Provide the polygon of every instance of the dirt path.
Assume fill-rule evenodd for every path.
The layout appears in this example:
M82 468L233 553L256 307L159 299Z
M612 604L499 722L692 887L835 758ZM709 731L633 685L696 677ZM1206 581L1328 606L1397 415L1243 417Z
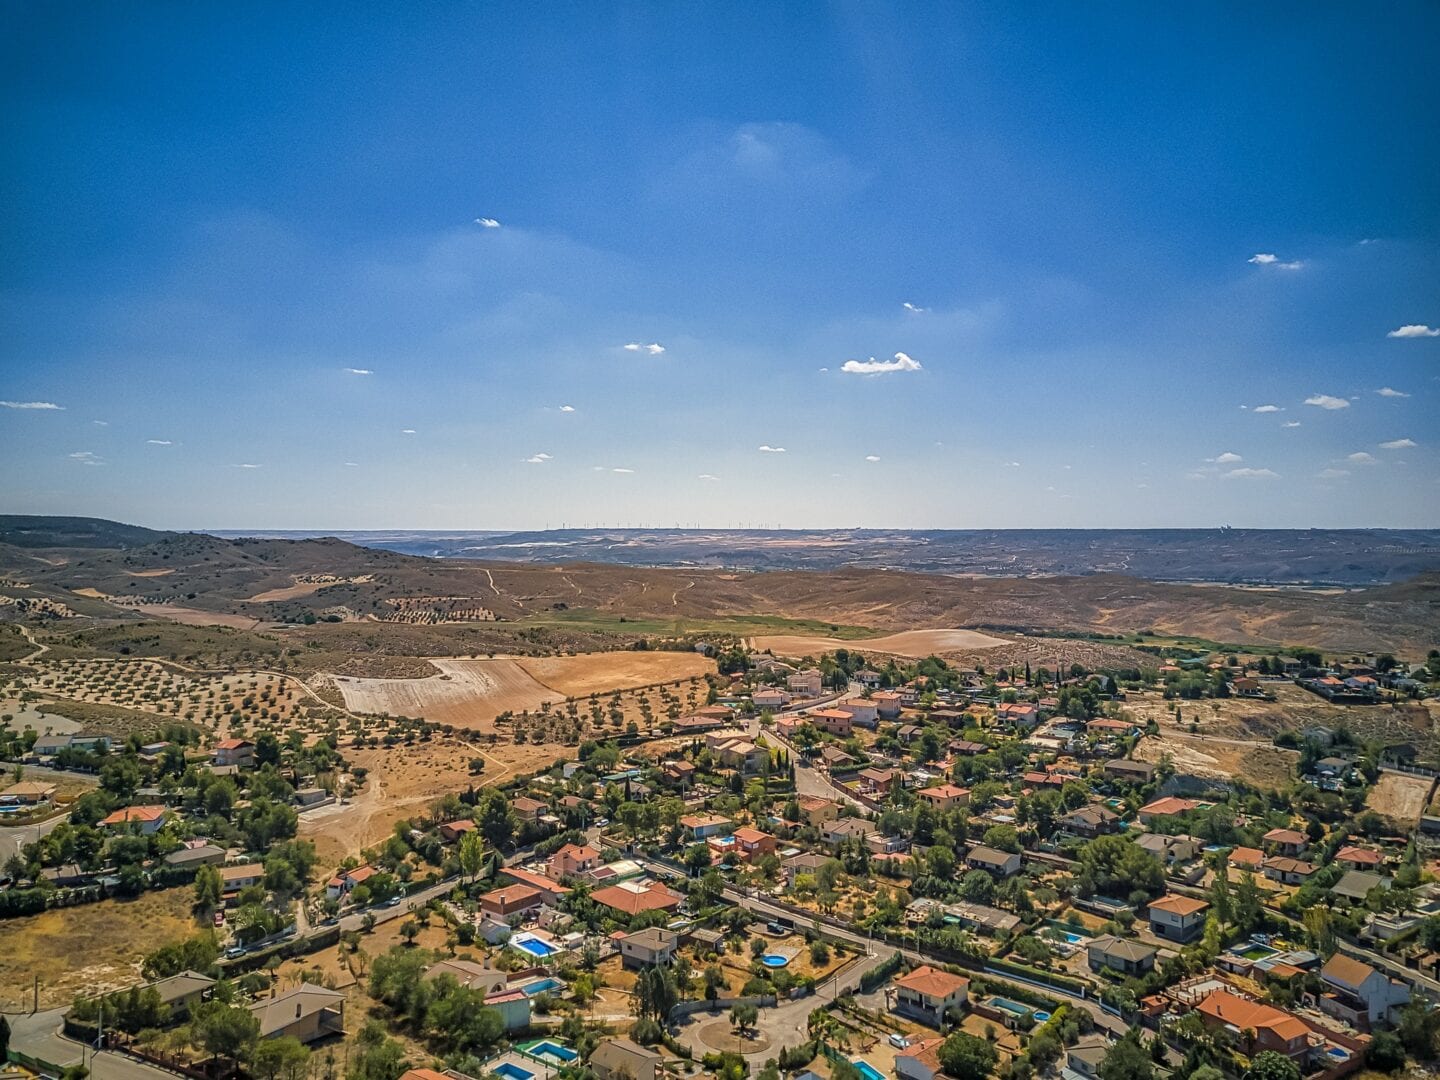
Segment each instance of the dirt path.
M16 624L19 631L29 644L36 650L15 662L27 665L51 650L49 645L37 641L30 629L22 624Z
M678 594L680 591L687 591L695 587L696 582L693 580L688 581L683 590L682 589L678 589L672 592L672 606L678 607Z
M500 591L497 586L496 587L492 572L487 568L482 567L491 588L498 599L501 595Z

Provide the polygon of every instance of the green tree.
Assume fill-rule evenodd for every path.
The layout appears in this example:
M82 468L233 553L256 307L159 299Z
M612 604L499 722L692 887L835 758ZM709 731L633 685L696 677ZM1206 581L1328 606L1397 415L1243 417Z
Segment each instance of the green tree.
M1154 1080L1154 1066L1149 1055L1141 1045L1139 1035L1135 1029L1131 1029L1108 1052L1098 1071L1099 1080Z
M407 1069L404 1050L400 1043L388 1037L384 1027L377 1021L370 1021L361 1030L354 1049L350 1055L347 1080L397 1080Z
M259 1019L247 1009L226 1004L217 1000L206 1003L197 1008L193 1031L198 1044L213 1055L237 1061L247 1057L259 1036Z
M260 1040L255 1045L249 1061L252 1072L268 1080L278 1080L282 1077L293 1080L303 1075L307 1067L310 1054L309 1050L294 1037L286 1036L278 1038Z
M753 1004L743 1004L732 1007L730 1014L730 1018L732 1025L738 1032L742 1033L752 1028L758 1019L758 1008Z
M217 868L204 864L197 872L194 882L195 905L201 912L208 912L218 907L222 901L223 891L223 883Z
M462 873L473 881L479 874L484 861L485 851L484 838L475 829L462 834L458 849L458 860Z
M1302 1074L1298 1066L1287 1057L1275 1051L1265 1050L1256 1055L1251 1061L1250 1066L1243 1075L1243 1080L1300 1080Z
M946 1073L955 1080L985 1080L992 1075L998 1061L997 1051L987 1040L957 1030L949 1035L941 1045L938 1052L939 1061Z

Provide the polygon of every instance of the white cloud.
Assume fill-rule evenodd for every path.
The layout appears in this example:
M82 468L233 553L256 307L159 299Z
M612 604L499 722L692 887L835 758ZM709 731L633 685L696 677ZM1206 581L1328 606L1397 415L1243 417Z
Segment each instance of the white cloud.
M169 446L173 445L173 440L150 439L146 441L148 445L165 446Z
M370 369L366 369L350 367L347 367L343 369L345 373L361 376L365 376L372 375L374 372Z
M1278 406L1273 404L1265 404L1254 409L1254 412L1262 414L1275 413L1283 410Z
M409 435L413 435L417 433L415 429L402 429L401 434Z
M108 427L110 422L103 420L97 420L99 419L91 421L93 425L103 427Z
M770 453L785 453L786 449L783 447L773 447L769 445L762 445L758 447L759 452Z
M1242 456L1231 452L1225 452L1212 459L1205 459L1208 461L1212 461L1217 464L1236 464L1243 460Z
M719 481L719 477L713 474L700 474L697 478L703 481Z
M559 411L563 413L574 413L576 410L574 406L566 404L559 407Z
M645 352L652 356L662 354L666 351L664 346L658 343L645 344L638 342L629 342L622 347L627 351L636 352Z
M351 461L347 461L343 463L345 467L360 467L359 463Z
M488 229L500 228L501 226L499 221L493 218L485 217L474 218L474 223Z
M868 462L878 462L881 460L879 456L875 455L867 455L864 459Z
M93 452L87 451L79 451L67 455L70 459L75 461L79 464L89 466L103 466L107 463L98 458Z
M525 463L542 464L552 460L552 456L547 453L542 452L525 459Z
M1323 479L1339 479L1350 475L1348 470L1332 468L1326 468L1317 474L1318 478Z
M1440 337L1440 328L1433 328L1424 324L1407 324L1387 333L1386 337L1403 339L1411 338Z
M633 474L636 470L629 468L621 468L617 467L610 470L612 473L621 474Z
M1280 475L1268 468L1255 468L1244 467L1233 469L1223 475L1228 479L1278 479Z
M238 463L233 465L230 467L249 470L258 469L262 467L260 464L250 463Z
M841 367L841 372L856 374L880 374L894 372L912 372L922 370L922 365L903 352L897 352L893 361L878 361L873 357L866 361L847 360Z
M1374 391L1380 396L1390 398L1407 398L1411 396L1409 393L1400 391L1387 386Z
M63 411L64 407L51 402L41 401L11 401L5 400L0 402L0 407L18 410L26 410Z
M1282 424L1282 427L1287 429L1296 428L1302 426L1300 421L1288 421Z
M1418 444L1413 440L1407 437L1380 443L1380 448L1390 450L1408 449L1416 447Z
M1350 407L1350 402L1346 399L1324 394L1317 394L1305 399L1304 404L1319 407L1326 410L1338 410Z
M1304 264L1301 260L1289 261L1281 261L1278 256L1272 253L1257 253L1248 259L1248 263L1284 270L1299 270Z
M908 301L902 302L902 307L906 310L914 314L925 313L929 309L922 307L920 307Z
M1349 454L1347 460L1357 464L1371 465L1377 463L1377 459L1367 452L1362 451Z

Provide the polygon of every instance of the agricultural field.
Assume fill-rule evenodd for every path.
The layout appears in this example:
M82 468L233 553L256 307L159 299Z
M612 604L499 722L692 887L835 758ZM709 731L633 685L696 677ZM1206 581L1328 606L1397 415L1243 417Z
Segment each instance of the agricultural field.
M13 1011L29 1000L34 978L39 977L41 1009L68 1004L78 991L109 991L137 983L142 957L162 946L189 936L198 930L190 909L192 894L188 888L143 893L133 900L107 900L0 921L0 1007Z
M790 634L756 636L752 641L752 648L785 656L811 656L841 648L921 659L929 655L966 650L987 649L1010 644L1010 641L972 630L956 629L934 629L905 631L880 637L846 640L831 637Z

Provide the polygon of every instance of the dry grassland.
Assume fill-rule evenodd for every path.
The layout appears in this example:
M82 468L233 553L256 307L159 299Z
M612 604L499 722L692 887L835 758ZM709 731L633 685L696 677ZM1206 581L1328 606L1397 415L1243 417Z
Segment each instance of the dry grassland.
M945 652L991 648L1012 644L1009 640L994 637L974 630L954 629L912 630L870 639L850 640L808 635L766 635L753 638L753 648L785 656L811 656L841 648L858 651L917 658Z
M1366 801L1367 807L1401 825L1412 828L1418 824L1420 816L1425 810L1434 781L1428 777L1389 772L1384 772L1371 790Z

